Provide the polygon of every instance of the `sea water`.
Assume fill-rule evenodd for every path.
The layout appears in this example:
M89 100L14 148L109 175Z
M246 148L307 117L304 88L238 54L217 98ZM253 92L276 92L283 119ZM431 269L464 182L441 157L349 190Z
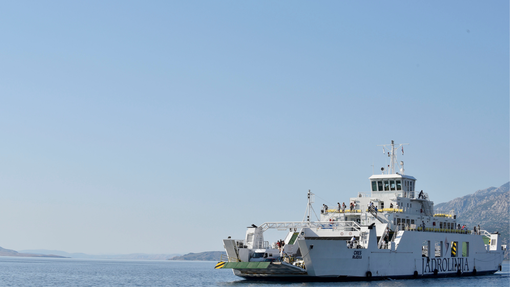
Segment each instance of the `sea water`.
M0 257L0 286L240 286L244 287L259 286L267 287L274 286L361 286L457 286L467 287L490 286L510 286L510 266L508 261L503 262L503 270L492 275L483 276L455 277L426 279L386 280L367 282L260 282L248 281L233 275L231 270L214 270L216 262L164 261L95 260L80 259Z

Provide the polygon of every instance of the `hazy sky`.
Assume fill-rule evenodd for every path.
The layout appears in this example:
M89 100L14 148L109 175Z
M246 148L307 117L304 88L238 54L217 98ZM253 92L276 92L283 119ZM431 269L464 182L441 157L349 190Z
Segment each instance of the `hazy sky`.
M409 143L399 160L405 161L406 173L418 178L416 189L426 191L437 204L493 186L498 187L509 180L509 1L460 1L8 1L0 4L0 231L0 246L12 249L49 249L90 253L187 253L222 249L223 237L244 238L245 226L271 221L297 221L303 219L308 188L317 195L317 209L369 191L368 177L388 163L379 144Z

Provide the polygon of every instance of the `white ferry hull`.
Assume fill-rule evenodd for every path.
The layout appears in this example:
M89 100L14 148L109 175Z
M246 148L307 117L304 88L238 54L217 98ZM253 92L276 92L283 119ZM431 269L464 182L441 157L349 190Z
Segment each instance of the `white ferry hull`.
M412 249L399 246L396 251L385 249L351 249L347 248L345 241L313 239L315 240L302 240L298 242L303 254L307 254L304 259L309 276L322 277L337 277L382 278L444 276L473 275L491 274L499 270L503 257L503 252L479 250L473 256L465 257L451 257L449 253L443 256L427 258L422 256L421 244L416 248L416 243ZM454 235L446 234L453 241L475 239L473 235ZM408 240L413 241L423 240L420 232L407 232ZM444 239L445 234L438 234L430 233L429 239ZM480 241L482 236L476 236Z
M274 268L269 271L262 270L234 269L234 274L247 279L262 280L332 281L376 280L390 278L415 278L482 275L492 274L501 269L500 265L503 259L503 252L498 250L493 251L482 248L477 248L473 246L483 246L483 238L479 235L408 231L403 232L398 246L394 250L388 249L379 249L376 245L372 245L365 249L354 249L348 248L346 240L340 240L320 238L298 240L299 247L302 252L306 268L306 272L292 274L282 269ZM451 256L451 249L445 248L438 255L436 251L431 257L423 257L422 244L423 240L450 242L467 242L473 247L469 256Z

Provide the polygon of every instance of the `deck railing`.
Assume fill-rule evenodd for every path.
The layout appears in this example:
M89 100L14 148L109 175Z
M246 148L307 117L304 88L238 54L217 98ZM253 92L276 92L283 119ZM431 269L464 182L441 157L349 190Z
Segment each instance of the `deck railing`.
M460 229L456 229L436 228L430 228L426 227L424 231L422 226L419 227L415 229L407 228L404 230L409 231L418 231L423 232L421 231L430 232L440 232L449 233L468 234L472 234L473 232L472 230Z
M266 222L259 226L264 231L269 229L288 230L292 230L296 231L302 228L310 228L331 229L346 229L350 228L354 230L360 230L360 225L353 221L327 221L319 222L321 221L308 222Z

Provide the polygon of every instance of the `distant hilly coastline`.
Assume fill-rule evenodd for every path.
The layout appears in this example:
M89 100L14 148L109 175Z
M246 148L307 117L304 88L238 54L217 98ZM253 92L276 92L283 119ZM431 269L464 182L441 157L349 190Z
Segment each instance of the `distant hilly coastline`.
M23 257L38 257L57 258L68 258L65 256L63 256L51 254L42 254L28 253L18 252L14 250L8 249L7 249L0 247L0 256L4 256Z
M168 260L180 260L201 261L220 261L221 257L226 257L226 253L223 251L207 251L209 252L194 253L190 253L180 256L176 256Z
M115 255L93 255L82 253L72 253L56 250L47 250L43 249L31 250L22 250L23 254L16 251L7 249L0 249L0 256L14 256L37 257L47 257L70 258L92 259L96 259L141 260L179 260L202 261L219 261L223 253L224 257L226 253L223 251L212 251L196 253L189 253L184 255L180 254L145 254L139 253ZM2 254L1 250L7 250ZM11 254L20 254L18 255L9 255ZM51 254L53 255L46 255Z
M23 250L22 252L30 253L35 254L55 254L63 257L70 258L93 259L113 259L136 260L167 260L173 258L173 257L183 255L181 254L146 254L142 253L124 254L115 254L97 255L93 255L82 253L69 253L64 251L54 250L46 250L42 249L40 250Z

